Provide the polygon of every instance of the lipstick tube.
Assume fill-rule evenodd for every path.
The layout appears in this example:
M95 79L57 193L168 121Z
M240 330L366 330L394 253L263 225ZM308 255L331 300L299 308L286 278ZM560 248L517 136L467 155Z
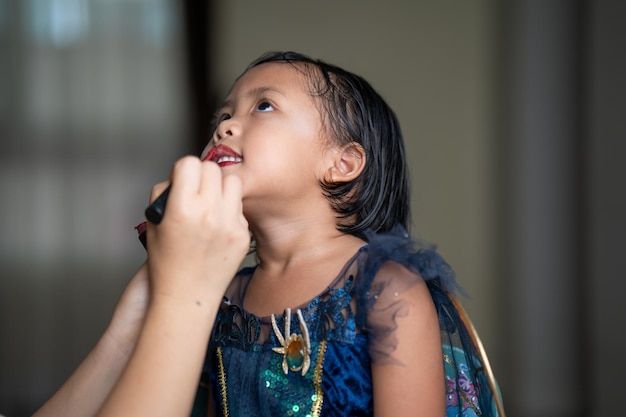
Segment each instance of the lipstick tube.
M160 195L155 201L146 208L145 212L145 216L147 220L156 225L161 222L165 211L166 203L169 195L170 189L169 185Z

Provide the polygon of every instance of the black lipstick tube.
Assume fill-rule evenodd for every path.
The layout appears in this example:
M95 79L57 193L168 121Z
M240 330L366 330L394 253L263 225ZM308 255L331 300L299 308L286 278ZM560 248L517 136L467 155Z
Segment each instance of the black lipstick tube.
M159 196L159 197L146 208L145 212L145 216L147 220L156 225L161 222L165 212L166 203L169 195L170 189L169 185Z

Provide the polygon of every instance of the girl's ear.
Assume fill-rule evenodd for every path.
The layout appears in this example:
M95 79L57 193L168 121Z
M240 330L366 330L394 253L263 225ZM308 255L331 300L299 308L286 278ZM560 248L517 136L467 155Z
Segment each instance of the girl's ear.
M326 183L342 183L349 182L355 179L360 175L364 168L366 163L366 155L362 146L355 142L349 144L342 147L338 147L333 150L333 161L327 172Z

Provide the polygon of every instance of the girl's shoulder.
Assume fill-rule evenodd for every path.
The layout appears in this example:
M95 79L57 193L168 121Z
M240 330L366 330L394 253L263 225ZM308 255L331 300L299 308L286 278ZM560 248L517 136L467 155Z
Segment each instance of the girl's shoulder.
M439 293L445 294L454 293L458 288L452 268L436 250L434 245L412 239L403 227L398 226L391 231L384 233L366 233L367 244L358 256L358 272L355 276L353 292L356 328L370 337L370 353L374 361L385 361L389 359L396 346L394 335L397 325L396 317L402 316L407 307L418 301L414 297L420 298L418 294L428 290L438 312L443 300L435 295ZM421 289L415 288L421 284L427 284Z
M424 241L412 239L406 230L399 225L390 231L383 233L366 232L367 244L363 249L359 261L359 287L366 289L369 294L363 294L370 298L374 298L379 292L387 289L391 286L398 286L404 288L415 283L435 281L445 291L454 293L459 289L457 285L454 271L441 255L437 251L435 246Z

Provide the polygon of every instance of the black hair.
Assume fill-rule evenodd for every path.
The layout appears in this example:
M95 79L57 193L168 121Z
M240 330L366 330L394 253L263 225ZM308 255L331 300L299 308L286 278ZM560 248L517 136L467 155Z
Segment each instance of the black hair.
M312 88L311 92L321 107L323 126L340 145L358 144L365 150L366 164L360 175L352 181L344 183L321 183L324 194L333 208L338 213L337 229L365 239L365 231L386 232L398 224L409 230L410 204L409 177L403 138L396 115L384 100L365 79L336 66L295 52L270 52L263 55L249 65L246 71L262 64L280 62L289 63L306 75Z

